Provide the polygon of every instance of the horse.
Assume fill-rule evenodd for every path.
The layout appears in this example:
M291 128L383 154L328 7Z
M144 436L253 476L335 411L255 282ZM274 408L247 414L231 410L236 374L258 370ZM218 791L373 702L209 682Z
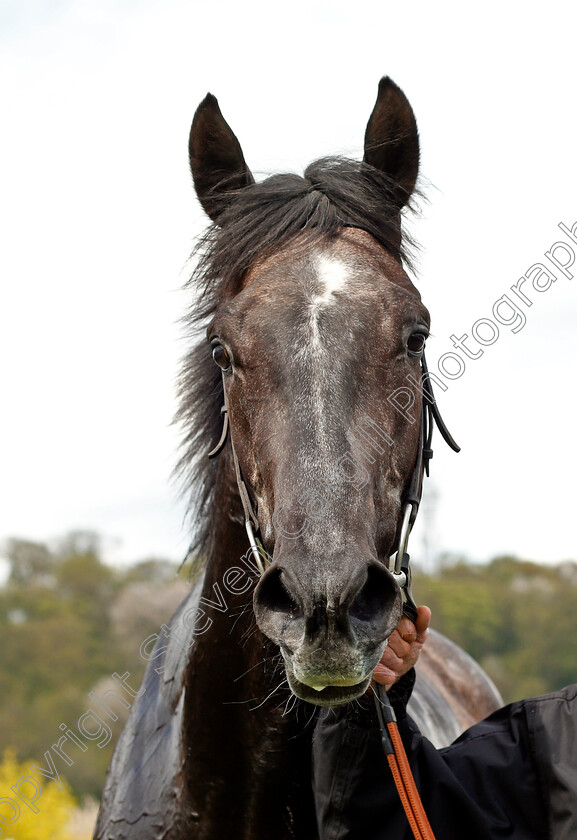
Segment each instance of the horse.
M197 108L190 131L189 159L197 197L212 223L200 242L192 285L196 297L187 319L193 344L179 375L180 419L185 433L179 468L196 514L192 552L202 568L192 589L160 637L108 771L94 840L196 840L317 839L311 783L311 747L317 708L365 701L373 671L403 611L412 608L407 540L418 506L434 420L452 444L437 410L423 353L431 319L409 275L412 245L402 227L402 215L413 203L419 166L419 138L414 113L402 89L385 76L366 128L363 161L327 157L311 164L302 176L282 173L256 183L236 137L210 93ZM469 656L434 631L422 654L409 710L436 745L444 744L501 705L496 688Z

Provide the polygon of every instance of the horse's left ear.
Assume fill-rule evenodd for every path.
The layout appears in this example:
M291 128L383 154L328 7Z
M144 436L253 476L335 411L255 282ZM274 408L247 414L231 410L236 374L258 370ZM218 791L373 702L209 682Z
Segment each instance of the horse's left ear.
M196 109L192 124L189 139L189 159L196 192L203 209L213 221L217 221L222 212L227 206L227 200L232 192L254 183L254 179L246 164L239 141L222 115L216 98L210 92Z
M419 141L416 120L410 104L402 90L388 77L383 77L379 84L377 100L367 126L365 135L364 158L365 162L389 175L397 185L397 202L400 209L407 203L414 189L419 169Z

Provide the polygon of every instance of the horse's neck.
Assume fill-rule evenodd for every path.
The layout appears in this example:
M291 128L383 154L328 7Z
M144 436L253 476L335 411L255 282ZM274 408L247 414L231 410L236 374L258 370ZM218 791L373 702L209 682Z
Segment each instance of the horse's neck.
M302 826L301 837L311 836L304 825L310 825L310 805L307 801L307 777L310 773L310 726L301 734L311 712L301 710L298 719L290 709L295 701L288 689L279 651L260 633L255 622L251 599L258 578L247 555L248 545L244 528L225 515L214 520L211 555L206 570L199 607L203 611L194 622L198 632L188 668L187 693L188 766L194 809L200 813L200 825L217 821L225 833L240 837L277 836L280 840L291 835L287 826L294 824Z

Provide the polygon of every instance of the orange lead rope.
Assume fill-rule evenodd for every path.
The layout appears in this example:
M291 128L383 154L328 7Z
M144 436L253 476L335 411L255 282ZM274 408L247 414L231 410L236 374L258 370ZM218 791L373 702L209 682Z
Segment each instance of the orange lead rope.
M375 703L380 726L383 748L391 770L398 794L414 836L415 840L435 840L435 836L426 815L406 754L398 729L394 711L389 701L385 688L377 683L373 683L375 694Z

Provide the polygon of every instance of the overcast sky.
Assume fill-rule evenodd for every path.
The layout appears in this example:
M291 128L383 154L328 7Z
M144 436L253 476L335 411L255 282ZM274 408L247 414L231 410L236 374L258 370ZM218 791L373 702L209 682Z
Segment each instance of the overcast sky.
M152 0L5 0L0 7L0 234L0 476L0 536L51 540L71 529L93 529L104 534L107 560L118 563L153 555L181 559L186 549L183 508L169 479L179 437L172 427L175 373L184 347L178 320L188 303L180 289L189 271L187 256L206 221L193 195L187 165L187 134L194 109L209 89L217 96L255 174L301 169L315 157L334 152L358 156L380 76L388 73L409 96L419 124L429 204L411 227L422 245L418 286L433 317L433 337L428 344L429 368L453 348L450 336L470 335L478 319L491 318L494 304L537 262L549 264L543 254L563 236L557 223L577 223L575 44L577 13L573 4L485 3L481 6L445 2L379 3L302 0L283 5L260 2ZM519 314L482 353L437 396L446 421L463 450L456 456L437 437L429 505L413 543L415 558L439 551L461 552L480 560L507 551L530 559L577 559L574 472L577 281L560 276L543 293L532 289ZM571 253L557 249L557 258L568 261Z

